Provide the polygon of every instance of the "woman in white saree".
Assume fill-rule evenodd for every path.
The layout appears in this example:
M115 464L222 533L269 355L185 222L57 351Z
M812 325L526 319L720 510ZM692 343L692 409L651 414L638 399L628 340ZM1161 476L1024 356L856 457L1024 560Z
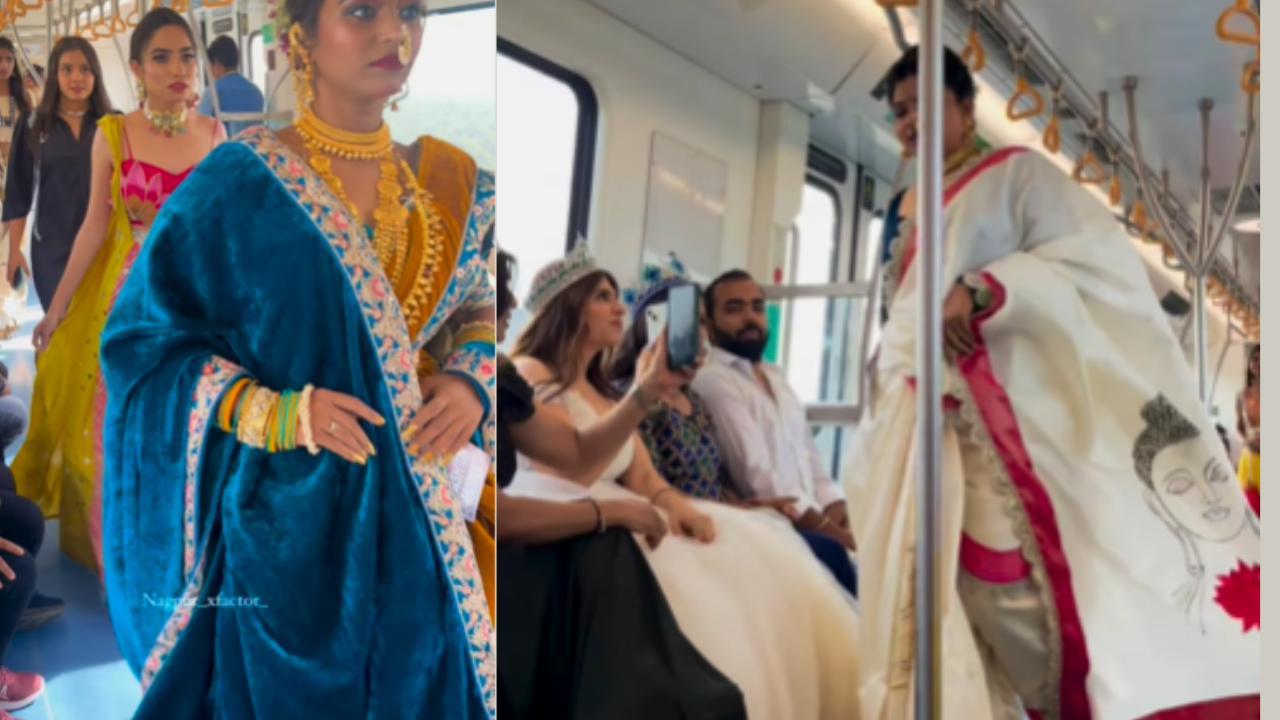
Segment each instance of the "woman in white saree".
M1259 527L1231 473L1212 422L1196 396L1190 371L1157 301L1141 260L1106 208L1045 158L1024 148L979 151L974 130L974 81L961 59L948 50L945 61L944 277L957 279L945 298L944 319L948 359L942 468L944 613L942 669L947 717L981 720L1030 717L1048 720L1244 720L1260 713ZM884 277L887 321L875 366L875 416L864 424L846 478L853 529L860 545L863 715L866 720L907 720L912 717L914 562L917 287L913 190L891 204L885 236L892 243ZM912 49L887 75L897 134L909 155L916 149L917 53Z
M857 648L858 622L853 602L780 515L768 511L753 512L687 499L658 476L639 438L606 465L574 479L559 479L523 458L507 494L571 502L629 499L651 502L666 514L673 536L646 554L682 631L711 664L734 682L745 695L749 717L755 720L859 720ZM613 278L596 267L584 247L536 276L527 307L534 317L519 338L513 358L522 375L541 395L546 412L558 413L578 427L589 426L618 399L603 370L608 351L621 339L626 313Z

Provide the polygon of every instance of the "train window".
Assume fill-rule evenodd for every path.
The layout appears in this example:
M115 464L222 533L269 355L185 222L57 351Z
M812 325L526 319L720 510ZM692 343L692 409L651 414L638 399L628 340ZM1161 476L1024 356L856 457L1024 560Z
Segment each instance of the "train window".
M261 31L256 31L249 36L246 58L249 71L249 78L264 94L268 94L267 81L267 64L265 44Z
M500 247L514 256L519 264L515 289L517 297L524 298L534 275L545 265L562 256L586 231L591 191L598 108L595 93L585 79L499 37L497 64L497 88L509 120L498 125L503 153ZM515 337L526 318L520 309L513 314L509 339Z
M832 337L833 301L823 298L804 298L788 303L785 336L786 347L783 362L789 382L804 403L820 402L830 395L827 369L831 363L830 352L844 353L839 338ZM806 182L802 198L802 208L793 228L788 271L788 285L816 285L834 282L839 239L840 205L835 189L823 181L812 178ZM827 342L816 344L813 338L826 338Z
M398 112L388 113L388 123L397 142L411 144L424 134L429 134L458 146L473 156L482 167L496 170L496 103L494 89L495 63L492 41L497 32L496 9L492 1L433 12L427 19L422 47L407 85L407 95L398 101Z

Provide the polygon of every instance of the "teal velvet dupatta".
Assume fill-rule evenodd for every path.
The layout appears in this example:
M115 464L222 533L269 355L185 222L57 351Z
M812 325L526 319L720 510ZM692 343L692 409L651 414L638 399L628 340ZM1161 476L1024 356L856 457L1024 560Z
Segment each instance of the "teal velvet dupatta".
M438 720L495 717L496 643L464 518L451 495L444 467L408 455L399 436L422 403L406 321L369 244L336 198L299 158L263 129L216 149L166 202L113 309L102 340L101 358L109 396L104 441L104 555L108 602L120 649L146 691L136 718L161 720L325 718L335 720ZM355 396L387 419L385 427L364 426L378 453L363 467L326 452L314 457L303 450L271 455L242 445L212 420L223 390L243 374L276 391L313 386ZM474 281L459 267L451 284ZM467 290L450 286L442 303Z

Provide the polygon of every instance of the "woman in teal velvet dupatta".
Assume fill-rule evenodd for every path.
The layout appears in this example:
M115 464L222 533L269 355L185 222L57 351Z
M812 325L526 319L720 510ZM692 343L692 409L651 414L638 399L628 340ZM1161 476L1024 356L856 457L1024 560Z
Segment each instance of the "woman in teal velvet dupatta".
M429 270L439 281L416 331L389 281L365 227L288 139L261 128L215 150L168 201L117 300L102 341L101 358L110 398L105 431L104 532L108 601L120 649L146 690L137 717L157 720L327 718L338 720L467 720L495 716L496 642L466 524L442 461L410 450L421 441L418 415L442 385L422 375L424 366L465 378L484 406L483 444L492 451L493 344L474 319L488 316L491 339L493 293L479 246L493 216L493 178L462 162L435 161L442 187L431 196L438 256ZM307 385L352 397L387 421L361 424L374 452L355 461L332 452L265 452L238 441L215 417L223 395L245 377L274 391L300 390ZM443 188L461 182L470 192L452 204Z

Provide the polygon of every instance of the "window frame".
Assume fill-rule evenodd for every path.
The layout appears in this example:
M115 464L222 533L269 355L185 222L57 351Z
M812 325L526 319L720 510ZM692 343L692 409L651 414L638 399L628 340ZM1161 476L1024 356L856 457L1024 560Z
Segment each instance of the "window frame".
M255 39L260 39L263 44L263 58L265 63L267 54L270 50L265 44L265 40L262 30L257 30L250 33L245 38L244 45L241 49L242 59L242 64L248 71L246 77L253 83L256 73L256 65L252 50L253 44ZM260 90L266 95L267 89L263 86ZM265 72L263 85L267 84L265 80ZM269 67L263 69L268 71Z
M594 187L595 162L599 125L599 101L593 86L584 77L500 36L497 39L497 53L566 85L574 94L578 102L578 121L576 135L565 247L566 253L571 252L582 238L586 237L589 228ZM451 8L441 12L458 12L463 8Z

